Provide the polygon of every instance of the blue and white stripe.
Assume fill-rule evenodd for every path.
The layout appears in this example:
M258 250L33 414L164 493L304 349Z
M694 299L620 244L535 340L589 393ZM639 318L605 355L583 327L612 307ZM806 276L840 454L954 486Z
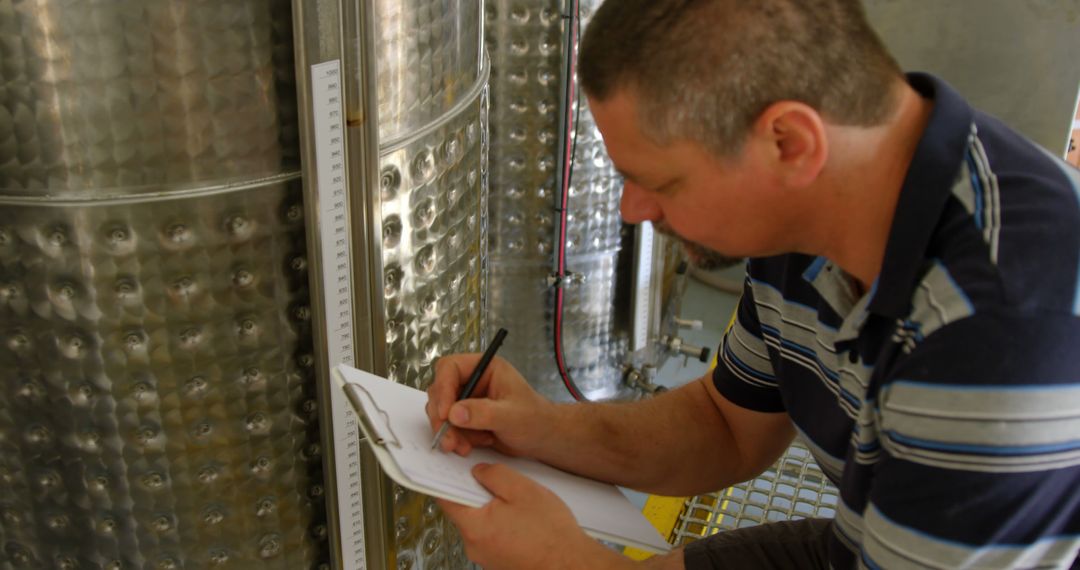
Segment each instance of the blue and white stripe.
M760 388L776 386L776 379L772 372L764 342L751 334L744 328L740 324L736 323L727 334L721 350L720 359L736 377L750 385Z
M880 415L873 401L867 401L861 411L852 432L851 445L854 450L854 460L858 463L864 465L873 465L880 460L882 451L878 425Z
M1001 223L1001 199L998 177L993 171L983 143L979 137L977 125L972 124L968 148L965 158L964 176L953 189L954 194L967 208L977 228L981 230L989 249L989 258L992 264L997 265L999 256Z
M975 314L974 304L952 276L941 260L935 259L932 265L919 283L912 297L912 308L910 316L898 326L895 340L904 344L904 351L910 353L917 345L918 341L949 324Z
M1019 545L1001 544L989 546L972 545L943 540L899 524L883 515L873 504L865 511L862 542L862 565L869 568L1027 568L1065 568L1070 566L1080 551L1080 536L1061 536L1044 538L1031 544Z
M766 344L778 352L785 360L801 366L816 376L826 388L836 396L839 406L852 420L856 417L861 404L861 375L850 370L842 378L839 372L841 360L834 347L837 330L818 322L816 309L788 301L774 288L766 283L755 281L752 286L763 338Z
M897 379L883 388L880 397L880 427L883 448L897 458L935 467L956 470L1003 473L1029 472L1080 466L1080 385L1032 385L1021 387L999 387L957 384L934 384Z

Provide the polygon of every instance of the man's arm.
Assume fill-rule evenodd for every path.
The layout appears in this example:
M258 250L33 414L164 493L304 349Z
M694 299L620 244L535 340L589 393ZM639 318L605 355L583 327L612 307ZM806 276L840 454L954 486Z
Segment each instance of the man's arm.
M789 444L793 430L785 414L762 414L734 406L717 392L708 377L651 400L630 404L596 404L542 405L529 409L536 414L517 413L517 424L543 425L548 431L539 447L531 447L529 452L543 460L583 474L653 492L678 495L714 490L750 477L768 465ZM491 568L549 568L621 570L675 570L683 568L683 551L679 549L637 565L587 537L574 523L569 510L553 493L504 465L481 465L472 472L478 481L492 492L494 499L481 508L470 508L440 500L439 505L460 530L469 559ZM517 401L530 402L529 392L522 394L502 362L496 369L503 368L501 387L491 388L495 399L464 402L476 425L498 426L504 413L525 410ZM513 447L521 433L510 433L501 444ZM455 451L465 444L463 432L456 435ZM540 438L528 437L530 444Z
M452 429L444 439L443 449L466 455L474 445L491 446L503 452L534 457L568 471L646 491L672 495L685 495L714 491L755 476L773 462L789 444L795 432L783 408L766 345L759 329L752 288L748 284L739 303L737 320L724 338L716 372L688 385L640 402L612 404L553 404L541 398L507 362L497 358L480 382L477 398L454 404L459 387L478 360L478 355L459 355L443 358L437 363L435 382L429 392L429 416L434 431L449 417L450 423L463 429ZM739 401L739 406L716 389L718 385Z
M537 410L538 417L528 419L546 432L528 454L552 465L593 478L653 493L672 495L688 495L717 490L752 477L766 468L787 448L795 432L786 413L760 413L734 405L717 392L709 375L697 381L647 400L631 403L585 403L544 406ZM500 431L500 426L516 419L500 417L499 409L481 400L459 403L469 409L469 421L454 425L470 429Z
M787 413L761 413L737 406L718 393L709 374L696 381L651 399L629 404L605 404L560 406L561 417L557 427L558 438L574 446L555 445L543 460L563 468L571 468L582 474L653 493L680 496L715 491L756 476L775 461L789 445L795 433Z

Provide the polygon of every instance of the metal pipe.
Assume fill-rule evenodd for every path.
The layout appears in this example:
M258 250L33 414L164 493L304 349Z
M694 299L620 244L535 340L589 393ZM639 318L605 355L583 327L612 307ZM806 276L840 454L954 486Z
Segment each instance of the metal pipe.
M569 150L569 142L571 135L570 119L572 110L573 75L576 15L573 9L576 0L564 0L562 15L564 24L563 35L563 50L564 58L560 73L561 95L558 114L558 141L556 161L559 171L556 181L556 196L555 211L557 215L555 224L556 254L553 263L555 277L561 280L565 271L564 260L556 253L565 247L566 233L566 201L570 181L565 174L568 162L572 160Z
M363 562L363 536L354 537L355 520L344 518L348 510L344 494L348 492L347 477L343 481L341 467L346 464L347 449L338 447L340 433L336 433L335 416L346 413L335 400L334 387L329 371L333 358L355 364L355 354L370 354L373 348L362 344L372 342L368 335L356 335L351 283L343 290L331 291L338 283L325 283L326 260L332 250L331 244L324 243L322 227L337 222L345 236L354 235L351 216L342 216L340 220L325 220L325 201L338 200L348 201L350 197L344 192L341 197L320 194L320 185L328 190L334 181L321 179L319 164L319 142L318 121L323 120L340 127L344 121L337 109L335 117L316 117L316 110L320 101L325 103L327 94L314 92L313 70L316 65L341 63L345 22L341 0L293 0L293 17L301 156L304 184L308 274L312 303L312 324L321 434L330 556L334 568L345 569ZM328 300L340 295L346 302L349 332L353 337L349 347L338 346L338 354L334 354L332 337L341 333L331 329L334 315L327 309ZM338 79L331 94L343 109L345 93L339 65L336 69ZM347 141L337 141L347 157ZM348 164L343 162L342 176L347 177Z
M354 338L367 340L357 350L357 367L381 375L386 375L388 363L385 338L385 309L381 287L384 277L382 254L382 209L379 172L380 154L377 90L377 70L374 3L341 0L344 28L342 33L346 43L343 56L346 72L346 128L350 198L350 217L359 227L351 233L354 268L351 284L354 292ZM393 529L393 485L379 467L369 447L364 445L360 461L360 472L365 474L360 491L363 509L366 568L380 570L394 566L394 556L389 529Z
M354 266L361 271L353 271L355 337L366 338L367 342L357 347L357 367L377 374L385 374L387 363L385 343L381 341L385 328L385 313L381 288L376 285L384 280L380 238L382 234L381 199L379 173L380 141L378 123L377 81L375 35L375 16L372 2L340 1L345 27L342 33L347 46L342 52L345 74L346 133L348 153L347 174L351 208L350 217L356 225L351 237Z

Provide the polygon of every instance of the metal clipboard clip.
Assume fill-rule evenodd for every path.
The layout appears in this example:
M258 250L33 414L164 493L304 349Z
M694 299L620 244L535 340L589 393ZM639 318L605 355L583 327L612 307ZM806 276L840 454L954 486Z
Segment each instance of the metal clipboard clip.
M402 447L400 441L394 433L389 421L389 415L376 404L375 400L365 388L356 384L346 382L343 387L346 394L353 406L364 428L364 432L370 435L373 443L384 447L388 444L400 449ZM377 427L375 423L366 411L373 410L377 413L381 429Z

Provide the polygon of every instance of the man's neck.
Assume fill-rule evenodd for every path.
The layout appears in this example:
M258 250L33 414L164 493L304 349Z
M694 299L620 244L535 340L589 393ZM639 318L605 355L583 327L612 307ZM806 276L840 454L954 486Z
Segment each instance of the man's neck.
M886 124L871 128L830 126L830 157L820 180L823 203L816 205L823 212L822 223L814 229L819 241L813 253L827 257L856 279L864 290L868 290L880 272L897 203L907 172L932 110L933 102L923 98L906 83L899 87L897 110Z

